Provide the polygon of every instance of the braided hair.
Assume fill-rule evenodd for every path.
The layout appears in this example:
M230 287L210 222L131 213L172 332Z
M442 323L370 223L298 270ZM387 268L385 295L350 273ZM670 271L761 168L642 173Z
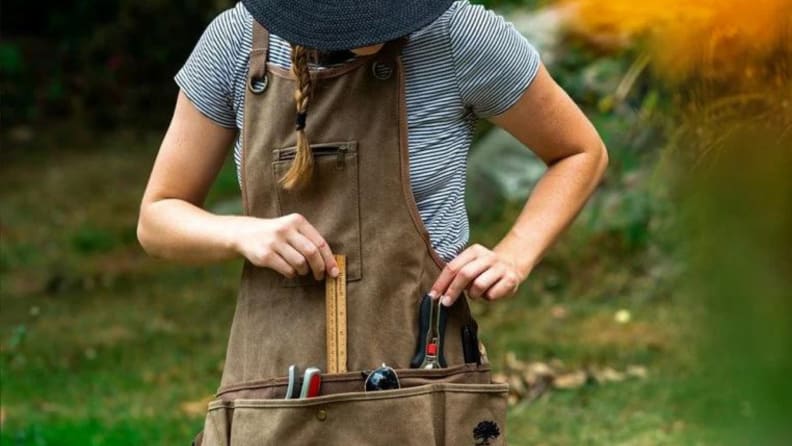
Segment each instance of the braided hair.
M316 58L316 51L299 45L292 45L291 58L292 70L297 80L297 86L294 93L297 114L296 121L297 146L295 158L289 169L278 181L284 189L296 189L306 184L313 171L313 157L305 130L307 113L312 93L313 84L309 69L309 61Z

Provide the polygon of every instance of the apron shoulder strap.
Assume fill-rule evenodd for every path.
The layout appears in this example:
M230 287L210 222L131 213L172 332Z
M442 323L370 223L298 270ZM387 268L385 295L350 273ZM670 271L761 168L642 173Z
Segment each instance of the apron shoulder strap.
M269 42L269 34L268 30L261 25L257 20L253 19L253 30L252 47L252 51L256 51L259 50L265 53L265 55L268 50Z
M253 19L253 31L252 46L250 56L249 77L253 79L262 79L266 74L266 64L268 59L269 39L269 31L261 25L257 20Z

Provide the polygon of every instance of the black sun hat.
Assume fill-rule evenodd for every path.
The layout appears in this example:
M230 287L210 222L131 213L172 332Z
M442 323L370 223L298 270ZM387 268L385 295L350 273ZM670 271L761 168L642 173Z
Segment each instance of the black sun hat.
M449 8L453 0L242 0L243 4L257 21L272 33L291 43L322 50L345 50L382 43L407 35L429 24Z

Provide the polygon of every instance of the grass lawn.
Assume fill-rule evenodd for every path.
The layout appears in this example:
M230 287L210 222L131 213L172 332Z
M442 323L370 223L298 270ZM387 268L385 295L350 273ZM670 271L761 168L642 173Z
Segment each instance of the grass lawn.
M176 265L148 258L137 245L135 230L138 205L160 136L126 137L99 140L92 149L4 150L0 166L2 301L0 340L2 347L2 445L93 445L188 444L193 434L202 427L204 405L218 385L242 261L199 267ZM549 391L534 401L522 400L510 408L509 440L512 445L631 445L698 444L699 428L682 410L691 397L682 385L693 364L685 335L692 309L679 304L655 271L650 255L641 250L626 254L607 236L594 236L584 224L577 224L523 287L519 297L494 305L474 304L494 367L502 371L507 351L524 361L554 361L569 370L609 366L621 371L632 365L646 366L647 378ZM228 162L210 198L209 206L222 206L238 194L233 168ZM515 209L504 211L505 220L474 224L474 240L492 244L507 225ZM629 321L616 322L615 313L629 311Z

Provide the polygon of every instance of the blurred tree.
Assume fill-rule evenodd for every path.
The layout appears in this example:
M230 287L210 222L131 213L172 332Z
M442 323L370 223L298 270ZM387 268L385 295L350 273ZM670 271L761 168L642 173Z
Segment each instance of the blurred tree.
M0 25L4 33L0 45L0 88L3 94L0 110L5 125L58 118L69 118L84 125L104 129L123 124L125 120L135 119L135 126L155 123L160 126L169 113L177 89L171 78L187 57L207 23L221 10L234 5L232 0L201 0L185 3L150 0L97 2L85 0L65 2L24 2L16 0L4 3Z

